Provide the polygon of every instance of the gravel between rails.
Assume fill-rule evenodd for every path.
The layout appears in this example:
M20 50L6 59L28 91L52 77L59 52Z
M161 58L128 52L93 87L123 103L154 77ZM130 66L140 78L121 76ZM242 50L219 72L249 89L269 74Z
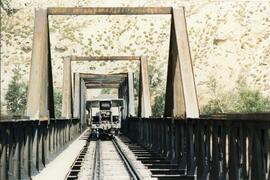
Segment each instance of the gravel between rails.
M100 164L99 168L100 175L100 179L105 180L128 180L132 179L125 165L117 151L116 148L111 140L104 140L100 142ZM94 179L95 162L96 158L95 157L97 142L99 142L95 140L91 140L89 144L88 149L82 164L78 177L79 180L90 180ZM139 173L141 178L145 180L156 179L151 177L151 173L140 161L136 160L136 157L128 147L128 146L124 144L120 138L116 137L115 138L121 149L128 159L129 159L133 166Z

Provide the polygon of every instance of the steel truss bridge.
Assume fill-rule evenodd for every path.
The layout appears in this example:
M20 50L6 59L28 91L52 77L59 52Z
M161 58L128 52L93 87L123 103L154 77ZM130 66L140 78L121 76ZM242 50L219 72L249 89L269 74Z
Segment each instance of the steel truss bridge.
M33 46L26 115L24 119L5 119L0 121L0 179L29 179L40 171L66 147L68 143L78 137L87 127L85 112L85 93L88 88L118 88L118 96L124 99L126 106L124 110L124 118L122 132L132 141L138 143L140 147L157 154L164 159L166 165L182 172L183 178L212 179L212 180L223 179L265 180L270 178L270 113L220 114L207 117L200 115L195 84L188 38L184 8L177 9L170 7L128 7L94 8L90 7L62 8L56 8L40 9L35 11L35 17ZM147 59L143 54L139 56L94 56L84 57L70 56L65 58L63 66L63 95L62 118L56 118L54 112L53 85L48 16L65 15L159 15L166 14L171 15L171 25L166 93L164 118L156 118L152 116L150 101L149 81L147 67ZM71 67L73 61L127 61L136 61L140 62L139 101L138 114L135 114L133 72L109 74L97 74L77 72L72 74ZM161 168L162 164L155 164Z

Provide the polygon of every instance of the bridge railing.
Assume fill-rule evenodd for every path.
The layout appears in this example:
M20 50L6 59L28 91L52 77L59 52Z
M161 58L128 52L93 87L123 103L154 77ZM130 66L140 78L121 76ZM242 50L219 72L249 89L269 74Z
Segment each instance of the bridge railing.
M44 121L26 120L21 119L19 120L4 120L0 121L0 179L30 179L31 176L37 173L65 147L68 143L70 141L77 137L80 133L79 123L79 119L52 119L49 121Z
M269 115L258 115L253 114L248 115L234 114L236 115L225 116L207 117L196 119L189 119L185 120L168 118L129 118L128 131L130 137L142 145L152 150L160 153L173 163L177 163L180 169L184 169L187 175L195 175L200 179L247 179L262 180L270 179L270 120Z

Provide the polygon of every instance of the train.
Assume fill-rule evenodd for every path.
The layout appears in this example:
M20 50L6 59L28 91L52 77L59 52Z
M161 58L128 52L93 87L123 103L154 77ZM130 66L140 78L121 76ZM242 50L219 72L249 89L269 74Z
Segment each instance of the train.
M93 99L91 100L87 100L86 105L86 109L88 112L88 121L92 131L92 136L97 137L95 138L106 137L112 137L118 134L120 130L124 106L124 100L122 99Z

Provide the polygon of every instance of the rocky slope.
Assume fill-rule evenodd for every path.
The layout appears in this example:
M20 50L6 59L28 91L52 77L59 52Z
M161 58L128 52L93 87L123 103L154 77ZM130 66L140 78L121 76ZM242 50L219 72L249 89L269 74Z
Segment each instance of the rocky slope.
M32 36L34 20L34 9L55 6L170 6L178 7L185 5L188 30L197 88L200 105L206 104L209 98L208 88L206 84L210 76L216 76L222 88L230 90L234 88L236 80L240 77L246 77L247 81L251 88L259 88L265 96L270 96L270 2L244 1L239 2L235 1L222 2L212 1L156 0L119 0L91 1L81 0L73 1L63 0L59 1L51 0L32 1L28 0L14 0L9 3L11 7L18 10L15 14L8 16L5 11L1 10L1 101L4 105L4 99L12 74L12 70L15 66L19 66L23 75L23 80L28 81L29 75L32 45ZM94 56L103 55L146 55L149 60L152 75L151 84L155 87L152 91L153 97L165 90L165 83L168 53L170 16L161 16L50 16L50 30L54 84L56 88L61 89L62 83L62 62L64 57L71 55L85 56L90 55ZM83 62L73 63L73 71L100 73L120 72L125 71L129 68L138 69L137 63Z

